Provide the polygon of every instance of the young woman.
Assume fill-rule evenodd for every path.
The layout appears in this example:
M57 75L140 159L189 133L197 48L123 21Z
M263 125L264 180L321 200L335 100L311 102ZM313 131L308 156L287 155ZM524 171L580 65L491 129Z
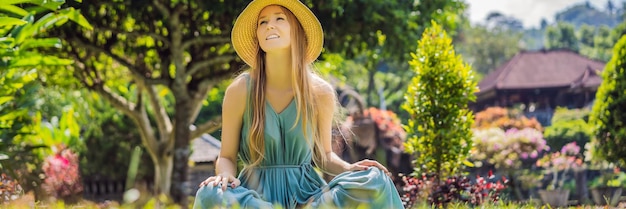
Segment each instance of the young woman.
M376 161L366 160L351 164L340 159L331 149L331 128L337 102L334 88L311 71L311 64L321 53L323 42L323 32L319 21L309 9L298 0L254 0L244 10L236 20L232 33L232 43L236 52L251 68L249 72L238 76L226 90L223 105L222 147L216 166L216 175L202 182L196 196L194 208L228 207L238 205L244 208L271 208L275 206L286 208L326 206L344 208L366 205L372 208L403 208L399 195L387 173L387 169ZM312 163L324 171L338 176L327 183L314 171ZM245 166L236 178L238 156Z

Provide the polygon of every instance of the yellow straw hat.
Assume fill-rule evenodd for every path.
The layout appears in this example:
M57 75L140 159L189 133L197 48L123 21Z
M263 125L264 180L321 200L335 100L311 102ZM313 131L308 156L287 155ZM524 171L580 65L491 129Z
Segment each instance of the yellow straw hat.
M303 27L307 41L307 48L304 56L306 63L311 63L317 59L321 52L323 47L323 33L321 25L319 21L309 8L298 0L253 0L242 12L238 17L234 25L231 36L232 43L235 50L242 60L250 66L254 67L256 63L255 59L259 49L258 41L256 35L258 16L261 10L267 6L272 5L279 5L284 7L292 12Z

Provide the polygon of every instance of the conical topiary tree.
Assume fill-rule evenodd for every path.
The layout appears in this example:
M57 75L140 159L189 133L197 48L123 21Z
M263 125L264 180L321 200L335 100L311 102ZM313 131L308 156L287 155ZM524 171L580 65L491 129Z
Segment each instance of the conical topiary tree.
M416 173L424 173L437 174L437 178L444 179L456 173L466 159L472 144L472 137L471 126L473 122L473 114L467 107L469 102L475 100L474 94L477 90L477 84L473 78L473 72L467 64L462 62L462 58L454 52L451 38L434 22L432 27L427 29L419 42L416 52L411 54L412 58L410 64L415 75L405 94L405 102L402 107L411 115L405 128L409 136L405 146L408 152L415 154Z
M595 137L591 140L594 147L594 155L603 159L626 166L626 69L626 35L623 35L614 47L613 52L613 56L606 66L602 74L602 82L598 90L594 106L590 115L590 123L593 127Z

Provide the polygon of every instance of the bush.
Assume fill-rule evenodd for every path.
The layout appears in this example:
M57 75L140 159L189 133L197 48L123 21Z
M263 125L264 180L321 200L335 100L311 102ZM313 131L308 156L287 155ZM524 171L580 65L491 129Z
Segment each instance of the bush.
M473 114L467 107L468 103L475 100L475 93L478 89L470 66L463 62L461 57L456 55L450 39L440 26L433 22L433 26L424 32L416 53L410 55L414 58L409 63L415 75L405 94L406 101L401 107L411 115L406 129L409 136L405 147L408 153L416 153L415 162L417 172L436 173L438 178L444 179L458 172L466 159L471 146L471 126L473 122Z
M614 162L626 167L626 111L624 108L626 106L626 34L620 38L613 50L613 56L606 66L602 74L602 82L596 95L596 100L590 116L590 122L593 126L596 144L596 152L593 154L610 162Z
M507 109L500 107L490 107L486 109L477 113L473 126L473 128L482 129L488 128L497 127L503 130L507 130L513 128L520 129L529 128L533 128L541 131L542 127L540 123L534 118L530 119L523 115L515 111L511 111Z
M513 170L518 169L532 165L537 158L550 149L550 147L546 146L546 142L543 138L541 132L531 128L527 128L520 130L514 128L504 131L498 128L491 128L482 130L474 130L473 147L470 153L470 159L473 160L478 167L482 166L482 162L486 162L490 165L494 165L496 169Z
M590 110L589 108L585 108L569 109L565 107L557 107L555 111L551 120L551 124L559 123L559 122L576 120L580 119L586 122L588 121Z
M43 165L43 169L45 176L43 187L46 191L50 195L57 199L61 199L68 203L76 203L82 195L83 187L79 172L78 156L68 149L59 146L59 149L54 155L47 157Z
M591 139L592 133L591 127L582 119L575 119L573 120L562 120L558 121L545 129L544 135L548 145L549 146L555 149L559 149L565 145L571 142L576 142L579 146L584 147L587 142Z
M451 176L443 183L438 182L434 176L423 175L419 178L403 176L404 185L402 191L403 192L402 199L405 208L412 208L420 202L426 202L430 205L437 206L445 206L451 203L458 203L469 204L472 206L476 206L489 203L490 204L497 203L500 199L501 191L505 189L508 181L504 176L501 180L496 179L491 170L486 178L478 176L473 180L465 176Z

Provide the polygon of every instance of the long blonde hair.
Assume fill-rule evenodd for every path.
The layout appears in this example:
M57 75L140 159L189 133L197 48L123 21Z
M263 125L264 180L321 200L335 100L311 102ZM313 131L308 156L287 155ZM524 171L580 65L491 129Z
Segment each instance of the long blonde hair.
M313 161L319 166L326 162L326 151L321 142L321 134L317 124L318 118L315 95L312 86L313 73L311 64L305 62L305 55L307 46L307 42L304 30L293 13L284 7L280 6L283 11L287 16L288 21L291 26L291 40L292 74L294 97L297 108L296 122L294 123L292 128L296 126L300 120L305 137L308 136L308 131L312 130L313 143L307 140L313 151ZM251 114L251 125L248 137L249 143L249 150L252 163L247 166L255 166L260 164L264 160L265 146L264 140L265 110L266 99L265 90L266 81L265 56L265 52L259 48L256 58L256 66L253 66L250 72L252 83L251 90L252 95L255 95L251 100L252 109Z

